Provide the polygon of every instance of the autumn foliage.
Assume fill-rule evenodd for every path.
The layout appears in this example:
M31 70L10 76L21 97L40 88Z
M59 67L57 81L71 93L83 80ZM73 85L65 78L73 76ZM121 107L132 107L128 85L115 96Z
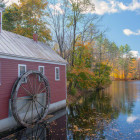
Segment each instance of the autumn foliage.
M97 63L95 67L93 63L95 58L93 54L94 50L90 43L87 43L83 44L79 42L76 43L74 67L70 67L70 69L68 69L68 73L69 89L70 90L74 88L77 88L81 90L83 89L90 90L88 89L99 88L104 88L104 86L107 86L110 82L110 72L111 68L110 67L105 65L101 63ZM99 72L99 66L100 68L100 75ZM105 73L104 71L105 69Z
M18 5L15 3L6 8L4 12L3 13L3 29L9 31L22 35L26 37L34 39L33 38L33 33L37 32L39 41L45 42L52 39L50 33L51 33L50 29L47 28L47 22L43 20L43 17L48 15L47 14L45 11L45 10L47 7L48 3L44 0L20 0Z

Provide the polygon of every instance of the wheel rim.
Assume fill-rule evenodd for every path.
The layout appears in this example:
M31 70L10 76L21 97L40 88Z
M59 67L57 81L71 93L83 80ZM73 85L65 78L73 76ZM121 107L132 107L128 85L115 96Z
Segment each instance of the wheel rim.
M47 79L41 72L37 71L28 71L19 78L16 82L13 88L12 93L11 103L12 111L14 117L16 121L26 127L29 127L33 125L42 121L46 116L48 112L50 103L50 88L49 83Z

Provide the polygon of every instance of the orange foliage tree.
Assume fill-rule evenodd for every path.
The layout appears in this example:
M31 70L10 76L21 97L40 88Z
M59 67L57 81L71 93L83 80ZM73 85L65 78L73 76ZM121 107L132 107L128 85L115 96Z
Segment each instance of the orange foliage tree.
M50 30L47 28L47 24L43 19L44 16L47 16L47 14L45 11L47 7L47 1L43 0L20 0L19 3L20 4L15 4L15 3L8 7L6 7L5 11L3 14L3 29L9 31L25 36L31 38L33 38L33 33L36 32L37 32L39 41L45 42L49 40L51 40Z
M94 74L91 70L92 62L93 59L92 54L93 49L92 48L89 44L89 43L82 44L81 42L77 42L76 44L75 55L74 67L70 67L68 70L68 78L70 90L74 88L87 89L91 88L94 84Z

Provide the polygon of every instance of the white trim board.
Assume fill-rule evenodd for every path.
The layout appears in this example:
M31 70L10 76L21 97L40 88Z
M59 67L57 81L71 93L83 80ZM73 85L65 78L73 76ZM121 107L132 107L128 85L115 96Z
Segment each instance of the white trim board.
M41 60L29 58L25 58L17 57L13 56L3 55L0 54L0 58L8 59L15 60L25 61L30 62L43 63L51 64L62 65L67 65L67 63L56 62L44 60L39 59Z

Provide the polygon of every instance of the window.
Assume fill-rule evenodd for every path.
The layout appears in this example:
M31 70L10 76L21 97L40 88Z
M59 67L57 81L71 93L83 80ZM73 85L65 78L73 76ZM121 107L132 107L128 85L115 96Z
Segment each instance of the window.
M26 65L20 64L18 66L18 77L22 76L26 71ZM23 82L23 83L27 82L25 78Z
M45 74L44 70L44 66L39 66L39 71L44 75ZM39 78L40 83L42 81L40 77Z
M55 67L55 79L56 81L60 80L60 72L59 67Z

